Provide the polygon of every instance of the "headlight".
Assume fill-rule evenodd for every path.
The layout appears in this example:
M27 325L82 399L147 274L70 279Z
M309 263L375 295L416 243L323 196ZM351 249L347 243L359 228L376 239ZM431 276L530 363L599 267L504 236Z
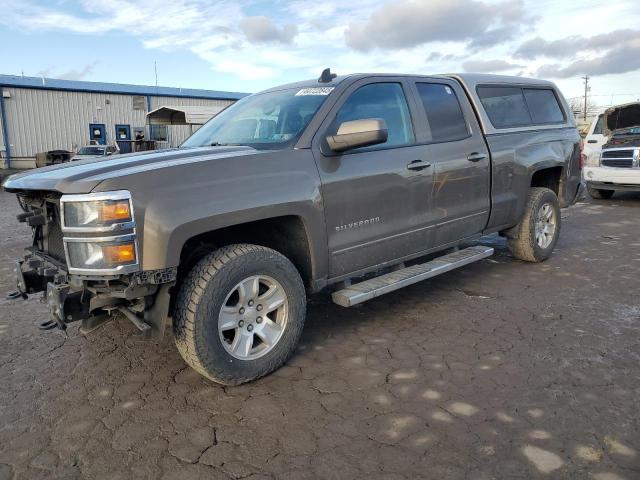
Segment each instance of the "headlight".
M592 167L596 167L600 166L600 151L591 151L587 153L586 158L585 166Z
M133 228L133 216L131 200L131 195L127 190L83 195L64 195L61 199L61 206L64 231L77 231L94 232L109 231L119 229Z
M69 273L74 274L101 275L116 275L138 271L139 264L133 206L130 191L114 191L76 195L63 195L60 200L61 219L65 251Z
M135 242L135 238L132 234L120 237L111 237L95 239L99 241L86 241L92 239L66 238L66 247L70 269L80 269L84 271L91 270L108 270L115 271L122 270L122 267L129 266L137 264L137 255Z

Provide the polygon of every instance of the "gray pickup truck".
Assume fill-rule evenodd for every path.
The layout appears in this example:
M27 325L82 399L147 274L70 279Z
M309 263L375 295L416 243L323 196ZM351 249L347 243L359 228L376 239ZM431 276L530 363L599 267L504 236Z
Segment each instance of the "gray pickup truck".
M328 288L337 304L347 307L492 255L492 248L465 244L495 231L506 237L514 257L536 263L550 256L560 232L560 208L572 204L580 191L581 141L566 101L552 83L532 79L471 74L432 76L362 74L337 77L326 69L319 79L281 86L241 99L200 128L180 148L75 162L11 176L3 186L16 194L23 211L17 218L33 229L33 243L16 265L18 296L43 292L52 314L42 329L81 320L81 332L88 333L117 314L128 318L144 337L158 338L171 323L179 351L189 365L208 378L224 384L238 384L263 376L281 366L294 351L304 325L307 296Z

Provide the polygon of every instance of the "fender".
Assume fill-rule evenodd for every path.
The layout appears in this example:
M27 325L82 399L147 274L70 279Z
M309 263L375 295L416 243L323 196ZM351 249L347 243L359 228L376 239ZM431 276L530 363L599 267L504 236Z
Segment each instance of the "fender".
M518 223L523 213L533 176L537 171L554 167L563 167L565 180L572 174L579 184L579 176L574 173L579 167L579 146L575 129L561 128L557 129L487 135L487 143L492 154L492 210L487 229L493 231L510 227ZM569 185L561 179L560 203L567 203L565 197L570 195L573 185Z
M327 278L327 244L319 176L310 150L295 149L290 151L265 151L238 156L220 157L210 161L199 161L157 169L149 169L102 182L96 190L127 189L131 192L137 228L139 254L143 271L178 266L183 245L192 237L219 229L254 221L289 215L301 218L305 227L311 252L312 275L314 279Z

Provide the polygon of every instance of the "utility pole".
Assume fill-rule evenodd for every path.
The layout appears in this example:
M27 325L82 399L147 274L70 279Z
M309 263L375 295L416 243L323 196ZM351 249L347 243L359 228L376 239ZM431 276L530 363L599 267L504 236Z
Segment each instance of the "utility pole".
M590 76L586 75L582 78L584 81L585 88L584 93L584 114L583 118L586 122L587 116L587 107L588 87L589 77Z

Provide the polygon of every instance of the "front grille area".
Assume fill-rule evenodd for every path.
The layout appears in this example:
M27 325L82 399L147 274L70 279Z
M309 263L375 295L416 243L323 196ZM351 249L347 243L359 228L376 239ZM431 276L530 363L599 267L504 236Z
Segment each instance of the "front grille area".
M601 162L602 166L618 168L633 168L634 164L634 149L614 149L610 150L602 150Z
M605 159L615 158L618 159L622 158L627 159L625 158L633 159L634 149L625 149L623 150L603 150L602 154L602 158Z
M602 158L602 166L621 168L633 168L633 159L606 159Z
M60 223L59 217L56 217L56 219L48 224L48 233L46 241L46 253L50 256L61 262L65 262L65 256L63 240L63 235Z

